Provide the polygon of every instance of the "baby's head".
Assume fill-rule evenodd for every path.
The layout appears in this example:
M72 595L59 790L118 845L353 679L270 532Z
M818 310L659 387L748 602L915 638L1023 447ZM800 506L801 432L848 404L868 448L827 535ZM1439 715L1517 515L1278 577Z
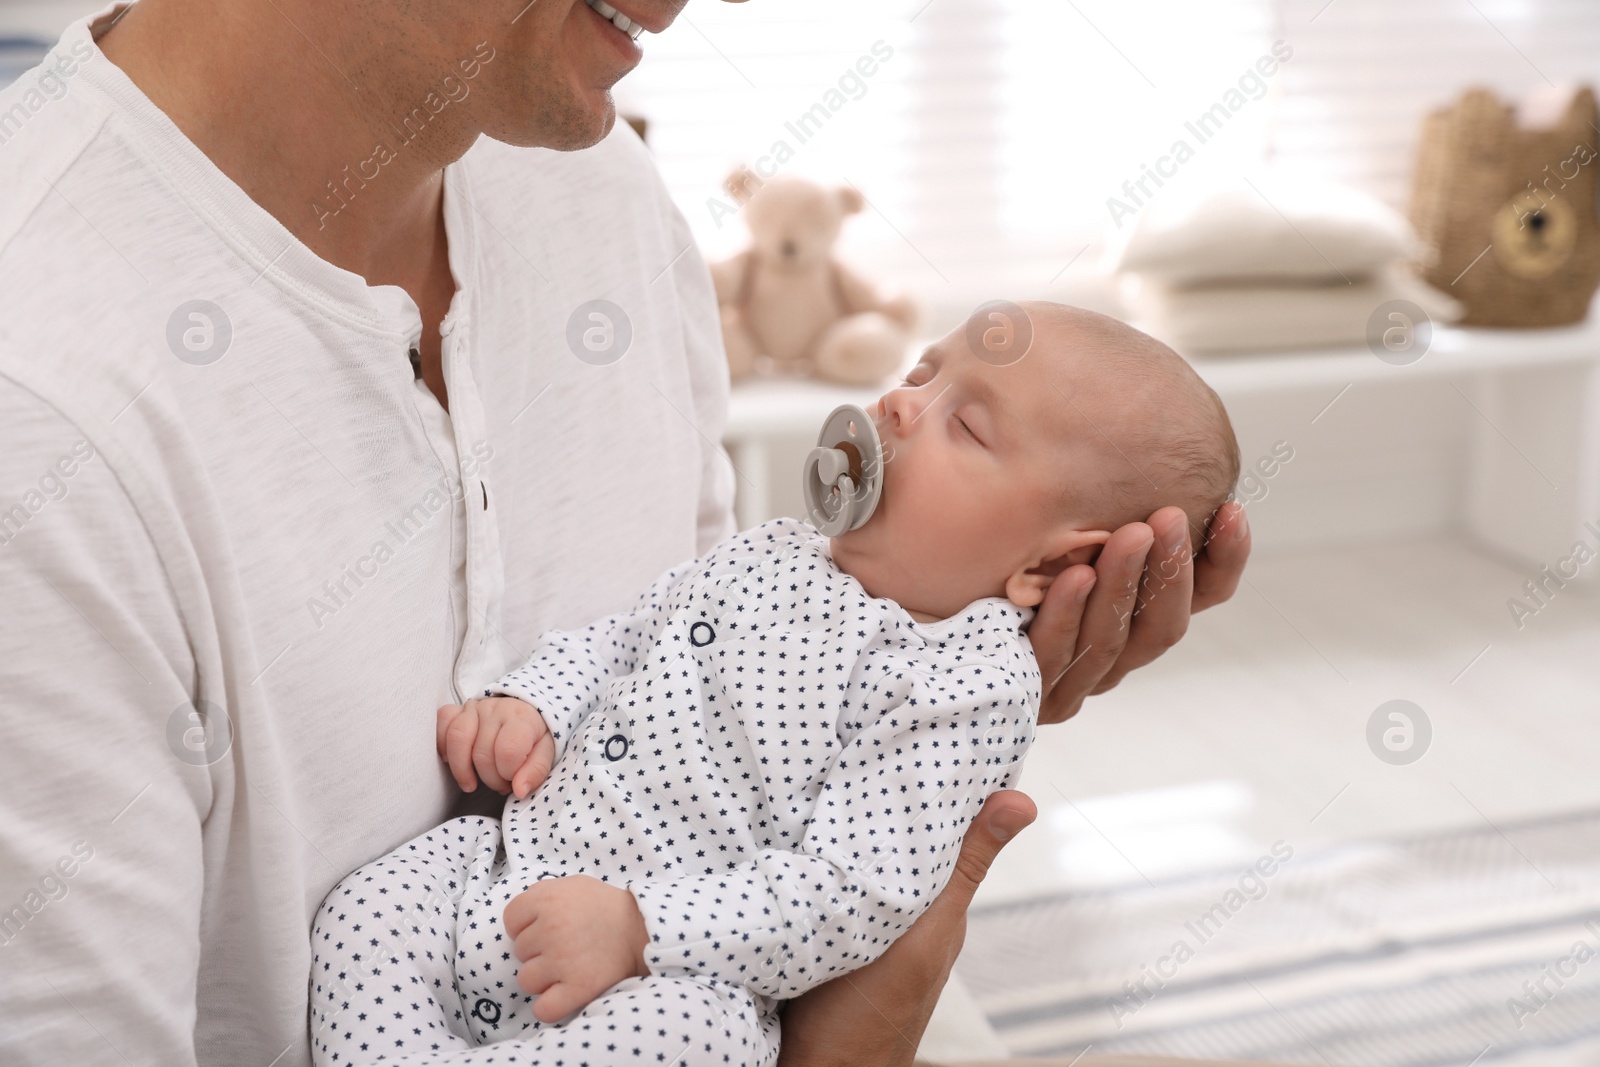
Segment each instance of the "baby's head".
M919 619L946 618L983 596L1003 596L1023 607L1037 606L1055 575L1071 564L1092 562L1111 532L1166 505L1180 505L1189 517L1191 544L1202 544L1210 517L1227 498L1240 471L1238 448L1224 405L1184 359L1163 344L1111 317L1061 304L1023 303L1033 339L1022 358L978 358L967 342L991 324L966 324L927 349L901 386L885 394L873 411L885 453L883 495L866 525L831 540L831 557L875 596L893 598Z

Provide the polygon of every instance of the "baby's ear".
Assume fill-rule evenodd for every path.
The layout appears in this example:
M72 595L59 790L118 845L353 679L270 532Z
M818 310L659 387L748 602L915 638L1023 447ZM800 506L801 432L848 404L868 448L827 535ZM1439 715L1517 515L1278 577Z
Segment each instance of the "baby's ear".
M1009 576L1006 585L1006 596L1015 604L1022 607L1035 607L1042 602L1050 585L1063 570L1078 564L1093 564L1103 546L1110 538L1110 532L1103 530L1069 530L1055 531L1046 541L1039 559Z

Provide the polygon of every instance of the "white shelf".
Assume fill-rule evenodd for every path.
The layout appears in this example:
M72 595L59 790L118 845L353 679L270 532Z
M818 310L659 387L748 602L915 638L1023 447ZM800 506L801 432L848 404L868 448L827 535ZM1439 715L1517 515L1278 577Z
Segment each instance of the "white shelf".
M1600 362L1600 319L1591 319L1580 325L1539 330L1520 330L1444 327L1436 328L1429 351L1416 363L1398 367L1379 360L1366 347L1218 358L1194 358L1193 364L1205 380L1224 396L1323 386L1340 386L1353 382L1418 380L1474 373L1503 372Z
M1442 460L1436 451L1398 459L1362 487L1364 505L1409 530L1417 517L1415 472L1436 461L1444 465L1434 475L1460 485L1464 496L1436 524L1474 536L1479 543L1534 568L1559 558L1600 514L1600 317L1579 326L1541 330L1439 328L1425 357L1408 366L1387 365L1364 347L1193 360L1198 372L1231 404L1241 400L1235 417L1260 421L1305 401L1288 394L1325 389L1330 398L1352 384L1382 386L1428 381L1457 384L1472 407L1467 440ZM741 525L747 527L792 507L802 457L831 409L848 402L869 409L894 384L891 378L874 387L850 388L801 379L744 382L732 389L725 443L739 477L736 507ZM1361 470L1364 430L1345 428L1318 444L1323 462L1337 462L1341 451ZM1335 494L1342 488L1335 480L1326 483Z
M739 384L732 388L725 439L731 441L820 433L823 417L840 404L851 403L866 408L875 403L891 386L890 381L878 388L852 388L802 379L770 380L763 379Z

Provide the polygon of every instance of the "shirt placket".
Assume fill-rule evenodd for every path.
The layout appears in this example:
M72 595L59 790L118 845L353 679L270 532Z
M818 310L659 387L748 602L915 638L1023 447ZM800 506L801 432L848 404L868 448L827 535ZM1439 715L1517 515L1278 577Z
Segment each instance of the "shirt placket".
M492 480L493 458L482 462L478 457L489 442L483 402L472 371L472 325L464 311L467 301L465 292L459 293L456 306L441 325L442 357L448 368L450 411L458 464L456 475L461 479L465 545L464 594L465 629L455 662L453 681L462 696L474 696L503 673L506 658L499 627L503 588L503 574ZM470 456L471 474L467 473Z

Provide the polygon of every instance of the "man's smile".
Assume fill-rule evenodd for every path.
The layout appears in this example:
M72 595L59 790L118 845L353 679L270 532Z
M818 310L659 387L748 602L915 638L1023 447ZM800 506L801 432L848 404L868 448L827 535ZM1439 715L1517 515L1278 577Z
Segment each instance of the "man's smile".
M641 23L632 20L604 0L584 0L588 6L636 41L645 28Z

